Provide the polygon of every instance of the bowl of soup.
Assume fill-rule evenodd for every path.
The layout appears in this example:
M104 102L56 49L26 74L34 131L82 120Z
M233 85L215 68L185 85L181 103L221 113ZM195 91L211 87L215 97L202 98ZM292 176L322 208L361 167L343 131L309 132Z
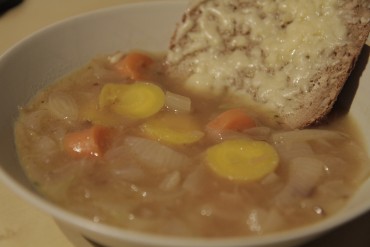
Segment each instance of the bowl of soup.
M358 64L327 121L319 125L301 130L283 130L264 125L255 114L249 114L248 108L227 101L210 99L188 91L166 76L164 62L168 44L177 22L187 5L187 1L164 1L127 5L108 9L69 19L40 31L16 45L0 58L1 105L0 177L16 194L53 216L58 223L101 245L108 246L296 246L360 216L370 209L369 151L370 135L368 128L370 121L368 103L370 69L367 63L370 50L366 46Z

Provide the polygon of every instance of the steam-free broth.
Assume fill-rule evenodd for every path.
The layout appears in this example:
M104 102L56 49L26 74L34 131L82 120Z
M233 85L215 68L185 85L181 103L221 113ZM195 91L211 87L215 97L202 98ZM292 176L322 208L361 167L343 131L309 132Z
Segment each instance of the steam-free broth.
M167 235L213 237L259 235L302 226L326 219L342 208L370 171L368 156L348 131L339 131L329 125L306 130L280 130L265 126L258 119L258 115L249 114L248 109L222 99L213 100L191 94L166 78L162 64L163 56L138 52L98 57L82 68L42 90L26 105L21 107L15 133L19 157L26 173L40 193L54 203L90 219L97 224L104 223L128 229Z

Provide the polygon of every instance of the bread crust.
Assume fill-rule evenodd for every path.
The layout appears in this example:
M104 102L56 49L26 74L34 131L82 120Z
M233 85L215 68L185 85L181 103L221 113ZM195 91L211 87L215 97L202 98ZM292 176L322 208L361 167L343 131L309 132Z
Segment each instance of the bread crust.
M342 20L345 23L347 32L347 40L346 44L336 47L330 55L335 62L316 72L310 79L310 85L308 90L294 98L295 104L294 111L286 111L279 109L268 109L266 110L270 116L265 122L270 125L293 129L306 127L318 122L326 116L331 110L339 94L355 65L358 57L369 35L370 29L370 3L366 0L353 0L349 1L340 1L338 11L340 11ZM222 0L200 0L192 2L179 23L174 33L170 43L169 52L166 63L167 70L169 75L174 77L178 77L182 80L188 77L194 72L194 67L198 65L192 61L197 58L199 53L195 53L182 58L180 62L171 58L170 55L180 49L185 49L188 41L186 38L187 33L183 27L189 20L196 23L202 12L198 10L209 1L213 1L217 8L217 1L224 1ZM241 94L248 95L253 94L253 90L248 90L248 88L244 88ZM238 4L250 4L249 0L237 0ZM251 102L252 107L263 105L259 102ZM246 86L242 84L241 88ZM192 31L188 30L189 34Z
M348 78L354 68L363 47L366 42L370 32L369 11L366 1L349 1L346 6L342 6L344 10L353 12L349 21L346 21L349 43L343 46L336 48L333 54L339 62L337 64L329 66L318 72L312 79L315 83L315 87L311 93L306 95L303 99L304 102L309 102L311 105L301 108L299 114L295 114L291 120L288 115L285 119L289 126L296 128L302 128L319 122L331 111L336 100Z

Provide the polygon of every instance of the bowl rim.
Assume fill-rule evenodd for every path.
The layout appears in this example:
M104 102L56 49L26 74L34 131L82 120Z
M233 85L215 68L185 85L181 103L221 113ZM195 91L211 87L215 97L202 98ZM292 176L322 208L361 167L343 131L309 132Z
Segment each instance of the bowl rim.
M276 244L321 234L334 229L353 219L357 218L370 210L370 201L364 204L350 210L346 214L342 214L341 210L333 215L316 223L311 224L294 229L272 233L264 234L260 236L243 236L224 238L209 238L183 237L161 235L130 230L100 223L94 223L90 220L60 207L27 188L9 176L5 170L0 166L0 181L15 194L26 202L42 210L55 219L91 232L124 241L128 241L142 244L150 246L171 246L175 245L179 247L191 246L206 247L213 246L217 247L234 246L260 246L268 244ZM189 1L185 0L163 0L155 1L145 0L140 2L123 4L104 8L69 17L44 27L19 41L5 51L0 57L0 67L2 61L12 54L15 49L20 49L22 45L52 29L77 20L90 18L94 16L113 11L120 11L130 9L137 9L146 8L155 5L184 5Z

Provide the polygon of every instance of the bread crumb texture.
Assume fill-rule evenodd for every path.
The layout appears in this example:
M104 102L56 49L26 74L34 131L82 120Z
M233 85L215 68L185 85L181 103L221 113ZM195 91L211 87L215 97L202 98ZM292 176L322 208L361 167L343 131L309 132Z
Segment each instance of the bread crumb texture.
M252 108L264 113L262 117L267 123L289 128L302 128L319 120L330 110L347 78L359 53L368 36L370 28L370 4L368 0L311 0L283 0L279 1L269 0L198 0L190 3L172 38L166 62L167 71L170 76L185 81L184 87L195 92L225 99L230 98Z

